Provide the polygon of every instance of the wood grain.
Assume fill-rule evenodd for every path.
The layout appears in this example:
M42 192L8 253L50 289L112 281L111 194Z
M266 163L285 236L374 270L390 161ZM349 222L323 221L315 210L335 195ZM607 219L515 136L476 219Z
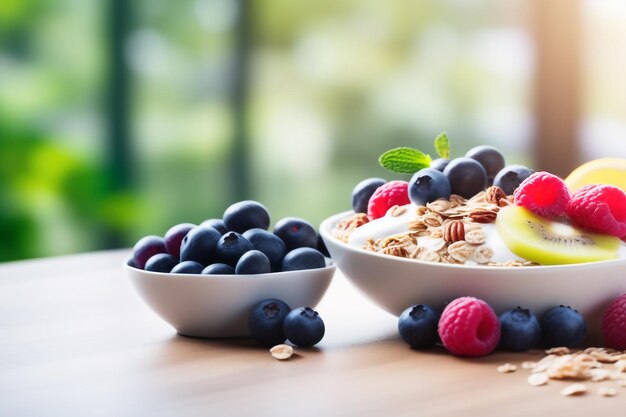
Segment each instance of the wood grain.
M594 391L581 398L563 398L557 392L567 384L554 382L544 387L531 387L525 382L529 372L521 369L511 374L498 374L496 367L505 362L519 363L538 358L530 354L499 353L483 358L470 360L453 357L438 349L422 352L413 351L397 338L396 319L368 302L339 273L318 309L327 324L327 335L316 349L296 349L297 355L284 362L273 359L268 352L246 339L206 340L181 337L152 313L137 296L124 275L121 264L128 255L126 250L0 265L0 416L258 416L275 415L324 416L345 415L494 416L589 415L622 416L626 401L626 388L621 388L616 398L602 398L596 392L599 387L611 383L588 383Z

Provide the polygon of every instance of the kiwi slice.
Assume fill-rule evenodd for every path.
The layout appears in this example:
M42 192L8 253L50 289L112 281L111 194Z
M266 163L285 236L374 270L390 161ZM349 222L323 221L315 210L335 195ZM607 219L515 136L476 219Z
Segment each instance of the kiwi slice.
M548 265L568 264L600 261L617 258L620 240L613 236L591 233L564 223L547 220L534 214L525 208L516 206L510 206L501 209L496 220L496 227L500 236L511 251L522 258L539 264Z

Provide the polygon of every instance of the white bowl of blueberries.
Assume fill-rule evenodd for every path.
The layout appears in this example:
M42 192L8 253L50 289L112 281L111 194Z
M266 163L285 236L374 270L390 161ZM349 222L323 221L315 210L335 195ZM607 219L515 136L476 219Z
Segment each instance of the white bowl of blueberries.
M272 232L268 231L271 219L267 210L261 203L249 200L236 203L227 208L222 219L210 219L197 226L189 223L176 225L168 230L164 236L147 236L139 240L133 248L133 257L126 263L125 268L135 289L148 306L182 335L201 337L238 337L249 336L254 326L251 311L265 301L268 318L279 311L282 320L290 308L285 306L299 307L300 319L308 319L313 324L320 319L312 309L320 301L330 284L336 268L330 259L322 253L327 253L321 239L312 225L302 219L291 217L278 221ZM265 344L262 334L255 338Z

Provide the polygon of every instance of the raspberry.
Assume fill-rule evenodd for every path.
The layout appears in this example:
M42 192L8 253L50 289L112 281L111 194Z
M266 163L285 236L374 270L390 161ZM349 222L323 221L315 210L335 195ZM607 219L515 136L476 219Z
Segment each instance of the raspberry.
M369 201L367 214L369 219L373 220L384 216L389 209L395 205L402 206L410 203L408 192L408 182L397 180L395 181L390 181L376 189Z
M602 320L601 330L605 343L607 347L619 350L626 350L626 294L623 294L611 302L605 311Z
M461 297L451 302L444 310L439 321L438 330L440 337L445 347L453 354L463 356L482 356L491 353L498 344L500 337L500 323L495 313L485 301L471 297Z
M587 185L575 192L567 208L567 212L572 222L581 227L591 231L608 234L621 238L626 238L626 193L619 188L608 185Z
M538 215L551 219L561 216L565 211L570 200L570 194L564 182L558 177L552 174L545 172L537 172L526 178L514 192L515 204L523 207Z

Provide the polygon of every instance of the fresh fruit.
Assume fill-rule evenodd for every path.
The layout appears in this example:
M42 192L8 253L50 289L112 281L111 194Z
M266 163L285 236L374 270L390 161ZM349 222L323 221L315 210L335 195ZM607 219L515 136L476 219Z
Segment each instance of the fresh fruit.
M172 269L170 273L189 274L200 274L203 270L204 266L196 261L189 260L181 262Z
M254 307L249 314L248 325L250 335L258 342L263 345L268 347L283 343L286 338L283 328L284 321L291 309L285 302L277 299L269 299L261 302Z
M626 350L626 294L623 294L612 301L606 309L603 315L601 329L606 346L613 349L622 350Z
M622 158L601 158L585 163L574 170L564 181L572 192L573 192L586 185L595 184L601 184L612 185L626 191L626 159Z
M487 185L492 186L495 177L501 169L502 170L505 166L505 159L501 152L492 146L483 145L472 148L464 156L477 160L484 168L487 174Z
M450 198L451 188L448 179L442 172L432 168L424 168L414 174L409 183L408 190L409 198L412 203L420 206L424 206L429 203L441 198L446 199Z
M275 272L280 270L282 260L287 252L286 246L282 239L272 233L262 229L255 228L247 231L242 236L250 241L255 249L262 252L269 260L271 266L271 270Z
M566 185L560 178L552 174L545 172L536 172L531 175L522 182L514 192L515 204L519 206L524 207L537 215L551 219L555 219L564 214L571 197Z
M408 308L400 315L398 323L398 331L403 340L413 348L418 349L428 348L434 345L438 339L437 331L439 316L432 308L427 305L421 304L417 304Z
M388 182L376 190L370 199L368 205L367 215L370 220L373 220L384 216L389 209L395 205L402 206L410 203L408 192L408 182L397 180Z
M583 341L586 335L586 326L585 321L581 315L575 310L569 306L560 305L549 310L541 317L540 325L542 332L542 338L543 342L546 347L574 347L580 345Z
M500 187L507 195L512 195L517 187L521 184L521 182L530 176L535 171L533 171L526 167L521 165L509 165L500 170L494 179L493 185Z
M509 249L520 258L545 265L565 264L591 262L612 259L617 257L620 240L611 236L591 233L566 224L548 220L534 214L522 207L515 206L501 208L496 219L496 227L499 234Z
M222 263L216 263L209 265L201 271L201 274L205 274L228 275L235 274L235 269L229 265Z
M184 223L173 226L169 229L164 236L164 241L167 251L171 254L178 259L180 256L180 250L182 241L189 231L193 229L196 225L189 223Z
M289 271L311 269L323 268L326 266L324 255L315 249L309 248L297 248L287 253L283 259L282 264L282 271Z
M217 257L220 262L235 267L238 261L244 253L254 249L253 244L240 234L232 231L222 236L217 243L216 248Z
M528 309L524 309L518 306L514 309L506 311L499 316L501 331L501 336L499 346L504 349L515 351L526 351L537 347L541 341L541 330L538 319Z
M462 195L465 198L470 198L486 188L487 184L487 174L484 168L479 162L474 159L466 157L454 158L448 165L442 173L448 178L450 185L452 194Z
M218 231L211 227L197 226L187 233L187 235L182 240L180 252L180 261L194 261L206 266L215 260L216 252L216 245L220 239L220 235Z
M224 213L223 218L224 225L227 229L238 233L242 233L249 229L255 228L268 229L270 222L270 217L266 208L258 202L250 200L246 200L235 203L228 207Z
M147 261L144 268L146 271L168 273L176 266L178 262L177 258L170 254L161 253L153 256Z
M621 238L626 238L626 193L619 188L608 185L587 185L575 192L571 199L567 208L567 213L574 224L589 230L607 234Z
M370 178L362 181L356 185L352 192L352 208L355 213L367 213L368 204L369 200L376 189L385 184L386 180L378 178Z
M253 249L243 254L236 264L235 271L236 274L262 274L271 272L271 267L269 259L265 254L258 250Z
M325 326L323 321L317 312L308 307L303 307L292 310L286 317L283 324L283 328L285 335L290 342L300 347L311 347L318 343L323 338L325 331Z
M164 239L158 236L150 235L142 238L134 245L133 252L133 261L135 268L144 269L146 262L153 256L159 253L168 253L165 244Z
M204 221L199 225L206 227L212 227L217 230L220 234L221 235L225 234L228 230L224 224L223 220L221 219L209 219Z
M446 158L440 158L433 160L430 164L430 168L435 169L441 172L443 172L447 166L450 162L450 160Z
M302 247L317 248L317 233L312 225L306 221L302 219L294 217L288 217L280 220L275 225L273 233L281 239L282 239L285 244L288 251L291 250Z
M441 339L444 345L451 353L461 356L482 356L491 353L498 344L500 337L500 323L495 313L485 301L471 297L461 297L451 302L444 310L439 321L438 330Z

